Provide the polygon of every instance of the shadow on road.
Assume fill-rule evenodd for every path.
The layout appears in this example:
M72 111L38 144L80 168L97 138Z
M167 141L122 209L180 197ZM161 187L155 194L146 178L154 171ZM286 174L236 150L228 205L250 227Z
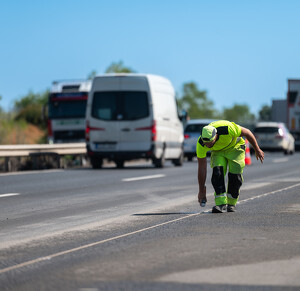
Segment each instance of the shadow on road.
M183 215L196 214L199 212L165 212L161 213L145 213L137 214L133 214L133 216L157 216L174 215Z

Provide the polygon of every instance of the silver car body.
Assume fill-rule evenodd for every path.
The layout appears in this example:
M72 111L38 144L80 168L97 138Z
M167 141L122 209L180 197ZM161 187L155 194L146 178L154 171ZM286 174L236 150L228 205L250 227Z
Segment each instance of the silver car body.
M196 154L196 148L198 139L201 134L202 130L203 127L216 120L212 119L194 119L188 121L185 126L184 135L184 152L185 158L186 156L190 162Z
M254 130L254 134L261 149L263 150L278 151L282 151L286 154L293 154L295 150L295 140L293 136L292 136L287 128L284 123L274 122L260 122L256 124Z

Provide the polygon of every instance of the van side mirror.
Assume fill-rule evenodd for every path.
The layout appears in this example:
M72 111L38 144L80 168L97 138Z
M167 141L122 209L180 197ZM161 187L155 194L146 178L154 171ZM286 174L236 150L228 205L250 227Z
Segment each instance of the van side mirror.
M178 114L178 116L181 121L182 122L186 122L188 119L189 118L188 115L187 111L183 110L182 109L181 113Z

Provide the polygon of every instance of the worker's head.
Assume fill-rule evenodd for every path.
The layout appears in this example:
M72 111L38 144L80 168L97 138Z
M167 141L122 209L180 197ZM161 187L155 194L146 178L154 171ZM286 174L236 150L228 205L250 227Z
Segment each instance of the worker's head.
M208 125L204 127L203 127L202 131L201 138L204 144L208 147L212 147L215 142L217 135L217 129L215 127Z

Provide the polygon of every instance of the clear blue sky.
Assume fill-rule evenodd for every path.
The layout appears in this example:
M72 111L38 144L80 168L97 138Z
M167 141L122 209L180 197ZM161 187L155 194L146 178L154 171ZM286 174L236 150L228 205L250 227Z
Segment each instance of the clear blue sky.
M231 107L234 103L248 104L252 112L256 114L263 104L271 105L272 99L285 98L288 78L300 78L300 1L296 0L223 0L204 1L200 0L152 0L148 1L122 0L109 1L105 0L53 0L49 1L35 0L3 0L0 4L0 93L2 99L0 106L6 110L12 109L15 101L30 91L41 92L50 87L53 80L62 79L86 78L93 69L100 74L113 62L123 61L125 65L140 73L148 73L162 75L171 80L179 96L182 94L182 84L192 81L197 83L199 88L208 92L208 96L220 110L224 107Z

